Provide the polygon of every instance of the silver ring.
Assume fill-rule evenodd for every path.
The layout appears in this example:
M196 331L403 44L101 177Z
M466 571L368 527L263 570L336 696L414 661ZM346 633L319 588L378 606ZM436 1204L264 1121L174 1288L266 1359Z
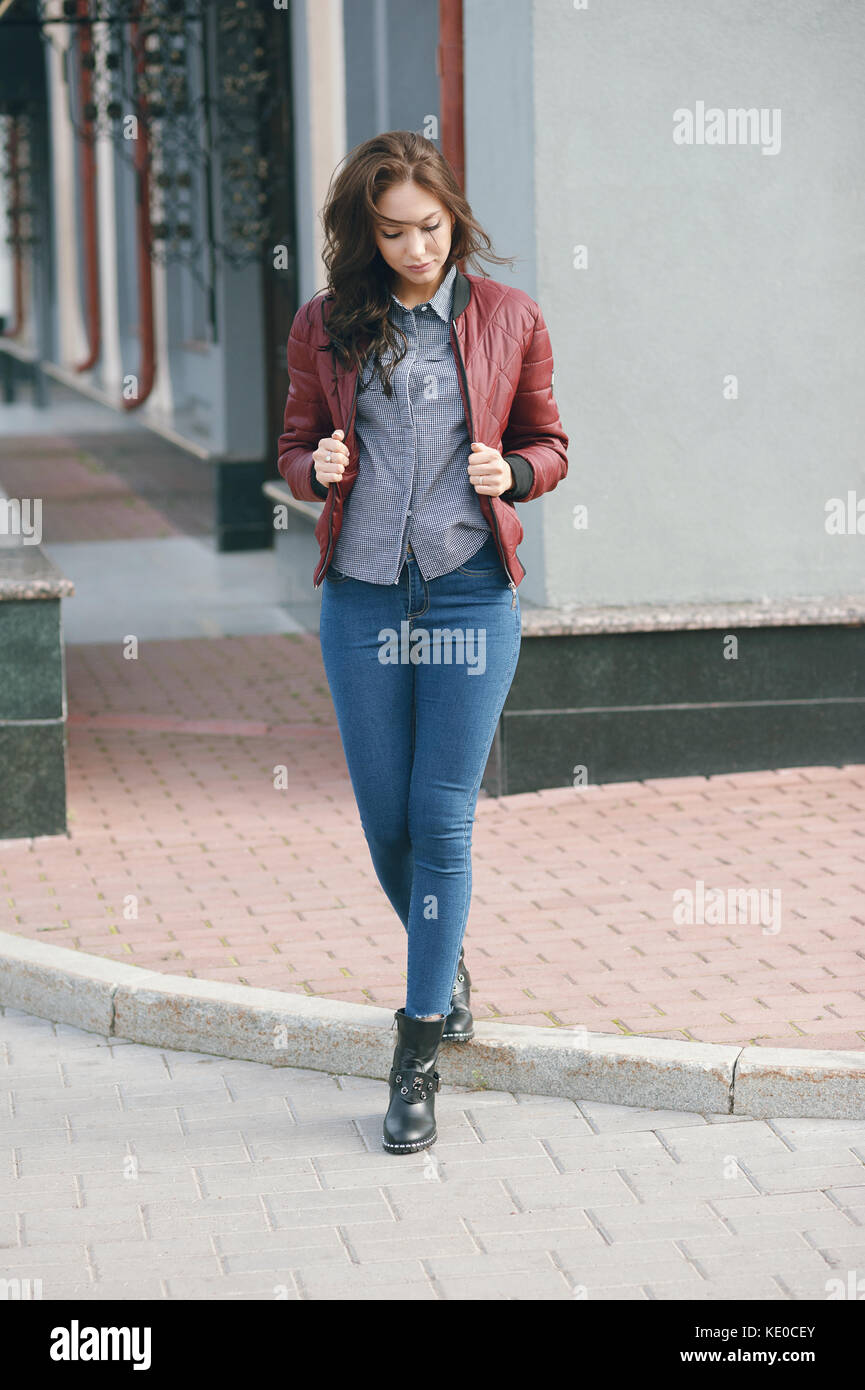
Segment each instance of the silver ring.
M331 464L332 454L330 451L327 451L325 456L327 465Z

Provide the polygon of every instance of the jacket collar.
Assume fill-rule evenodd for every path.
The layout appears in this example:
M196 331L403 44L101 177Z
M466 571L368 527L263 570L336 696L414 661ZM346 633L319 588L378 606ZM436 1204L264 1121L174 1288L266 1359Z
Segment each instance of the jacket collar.
M457 264L453 293L452 317L456 319L465 309L469 302L471 291L470 281L460 270Z

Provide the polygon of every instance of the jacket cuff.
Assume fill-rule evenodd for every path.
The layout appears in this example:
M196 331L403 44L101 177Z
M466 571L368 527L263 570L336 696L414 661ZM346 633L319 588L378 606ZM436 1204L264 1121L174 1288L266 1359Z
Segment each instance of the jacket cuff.
M310 469L310 481L311 487L316 496L322 499L326 499L328 495L328 489L325 485L321 484L315 476L315 469L313 464Z
M514 478L514 486L501 494L502 498L508 500L521 500L529 494L534 483L534 472L531 465L522 455L510 453L502 456L510 465Z

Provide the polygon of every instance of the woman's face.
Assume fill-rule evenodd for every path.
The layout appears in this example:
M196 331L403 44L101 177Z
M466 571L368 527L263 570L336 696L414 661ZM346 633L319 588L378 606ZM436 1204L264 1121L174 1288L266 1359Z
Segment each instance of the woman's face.
M426 302L434 293L444 276L455 219L435 196L411 180L391 187L381 195L376 205L379 218L375 230L376 243L384 260L394 273L394 292L402 299L410 298L417 303Z

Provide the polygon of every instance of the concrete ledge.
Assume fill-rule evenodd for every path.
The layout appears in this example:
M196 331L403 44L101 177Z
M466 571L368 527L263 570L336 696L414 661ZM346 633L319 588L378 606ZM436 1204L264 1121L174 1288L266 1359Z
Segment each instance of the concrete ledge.
M387 1079L394 1041L392 1011L322 998L164 974L0 932L0 1003L53 1021L147 1045L202 1052L260 1063ZM865 1118L865 1053L768 1049L591 1033L581 1028L541 1028L479 1023L471 1045L444 1044L438 1066L445 1084L606 1102L654 1109L783 1117Z
M806 597L758 601L619 605L615 606L566 605L560 608L546 608L527 603L522 604L522 632L525 637L701 630L733 632L741 628L850 625L861 626L865 621L865 594L852 594L833 598Z
M865 1053L746 1047L736 1068L734 1112L757 1118L810 1117L818 1118L861 1119L865 1116Z

